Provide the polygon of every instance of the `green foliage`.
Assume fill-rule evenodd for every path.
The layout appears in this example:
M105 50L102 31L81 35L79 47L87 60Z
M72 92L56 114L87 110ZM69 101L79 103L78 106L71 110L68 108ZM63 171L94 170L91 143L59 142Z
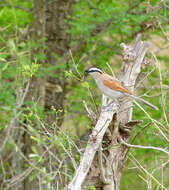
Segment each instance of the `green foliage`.
M90 190L95 190L97 189L93 186L88 186L87 189Z
M103 0L105 1L94 0L90 1L92 6L91 8L87 1L74 1L73 10L73 15L64 21L71 25L69 32L72 37L71 45L76 44L81 39L85 40L86 47L75 54L68 63L64 61L59 64L50 64L45 53L48 48L45 43L48 39L45 37L36 41L32 40L28 30L32 27L33 16L32 15L32 2L25 0L6 0L1 2L0 11L0 102L0 130L1 140L5 137L8 132L11 120L14 116L14 110L17 106L18 97L24 94L19 91L24 90L27 82L35 77L39 77L66 78L67 83L65 90L66 96L64 108L64 122L62 128L58 128L56 123L49 125L45 115L55 114L57 121L60 110L56 110L53 106L46 112L37 102L24 100L22 107L17 110L17 120L16 125L19 126L20 135L29 134L27 141L30 141L30 149L28 155L28 161L24 160L25 164L21 172L30 167L34 167L29 177L29 181L37 180L37 175L47 189L53 189L53 180L59 181L58 188L63 189L63 175L69 182L72 178L74 169L73 161L78 165L80 161L80 154L75 144L83 133L88 129L92 128L91 123L88 119L84 108L83 101L97 114L100 108L101 94L97 88L94 81L90 78L84 78L84 72L85 68L95 65L110 73L110 66L116 74L120 67L122 60L120 45L121 42L130 43L138 32L144 33L145 40L154 39L159 43L159 39L164 39L159 46L166 48L168 44L165 34L168 30L168 26L169 10L162 4L156 8L159 2L158 0L146 1L131 1L132 5L126 0L115 1ZM146 115L136 105L133 112L133 119L140 120L144 120L140 127L136 126L133 131L132 138L138 135L133 144L150 145L167 148L165 139L160 134L158 129L155 124L160 127L161 131L167 135L168 116L169 78L168 67L169 56L164 52L156 57L149 55L149 59L155 64L148 65L142 70L142 74L150 73L142 83L141 88L137 93L138 95L145 94L144 98L159 107L160 111L152 111L148 107L143 106L151 118ZM126 166L121 184L121 189L148 189L143 179L149 179L152 184L152 189L158 189L157 184L135 165L132 159L132 155L144 165L144 167L158 179L168 186L168 178L166 170L162 171L158 168L165 162L166 158L162 153L156 154L155 151L138 149L136 150L130 150L129 159ZM21 147L15 146L10 134L1 158L5 161L0 169L0 181L3 181L4 172L5 170L5 179L10 181L13 176L11 169L11 155L17 148L17 152L24 151L27 142L21 143ZM55 53L51 52L52 56L57 62L61 57ZM31 53L32 49L38 50L32 57ZM148 123L151 124L141 131L142 127ZM94 190L96 188L90 185L88 189ZM45 166L50 162L51 169ZM81 147L85 148L85 143L82 143ZM61 74L57 75L56 70ZM3 189L3 183L1 189Z
M23 75L23 77L31 78L38 70L38 69L40 65L36 63L36 59L35 62L30 64L25 65L27 64L23 65L25 64L21 65L21 71Z
M5 30L9 32L13 31L18 27L25 27L25 25L30 24L30 23L32 20L32 14L30 12L26 12L22 9L16 8L15 10L15 7L24 6L22 7L26 9L26 8L31 10L32 6L32 3L24 0L25 1L19 1L7 0L9 1L4 2L4 6L1 7L0 12L0 19L1 27L4 29L2 30L7 29ZM3 6L3 1L2 4Z

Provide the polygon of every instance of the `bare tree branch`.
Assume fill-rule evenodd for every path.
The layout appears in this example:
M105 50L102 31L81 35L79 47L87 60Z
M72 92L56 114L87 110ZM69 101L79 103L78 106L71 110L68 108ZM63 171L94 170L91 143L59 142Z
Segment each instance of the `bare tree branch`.
M105 172L103 166L102 152L102 146L100 143L98 153L98 163L100 171L101 179L104 184L108 184L108 182L105 177Z
M7 131L7 133L4 140L3 141L2 146L0 148L0 153L2 152L7 142L7 139L8 141L10 135L11 129L15 127L15 123L17 119L21 113L22 112L17 113L17 111L22 105L28 92L29 87L30 83L30 80L28 80L28 82L24 91L24 93L23 91L20 95L19 93L20 98L17 99L16 106L13 110L14 115L10 121Z
M167 188L162 185L164 184L162 184L150 173L138 162L132 154L129 154L132 156L132 160L136 163L135 164L139 166L142 171L143 171L151 178L161 187L163 188L161 189L167 190Z
M81 186L88 172L91 165L96 152L98 149L105 133L112 119L112 117L115 112L117 108L115 102L113 108L112 106L112 111L108 112L101 112L101 113L96 125L93 130L91 136L90 134L88 142L83 156L82 156L78 170L77 169L76 174L71 182L68 187L69 190L80 190L81 188ZM103 96L102 103L103 106L107 105L107 97Z
M126 143L122 138L120 139L122 143L123 144L128 147L134 148L145 149L150 149L164 152L166 154L169 156L169 152L164 149L159 147L149 146L135 145L133 145Z

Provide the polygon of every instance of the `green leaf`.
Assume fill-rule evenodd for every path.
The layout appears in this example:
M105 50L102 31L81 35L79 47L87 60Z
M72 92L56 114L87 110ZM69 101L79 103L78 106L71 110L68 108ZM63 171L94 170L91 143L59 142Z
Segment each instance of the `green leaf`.
M83 87L88 88L89 88L89 86L88 82L83 82L82 85Z

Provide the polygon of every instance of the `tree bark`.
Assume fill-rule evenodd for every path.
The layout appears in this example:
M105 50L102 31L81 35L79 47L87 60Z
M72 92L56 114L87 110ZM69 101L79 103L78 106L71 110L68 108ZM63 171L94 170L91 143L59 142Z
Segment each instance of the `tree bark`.
M120 142L122 138L126 143L129 139L134 125L138 123L138 121L132 121L132 102L130 101L122 100L116 114L115 113L114 118L112 112L107 112L107 114L104 113L107 119L113 118L113 122L106 131L103 138L102 142L98 141L98 134L95 138L95 142L94 140L91 144L91 139L89 139L90 146L96 147L93 153L91 158L90 163L88 163L89 158L85 159L85 152L81 160L80 165L74 177L69 186L69 190L81 190L87 190L89 186L93 186L98 190L119 190L120 181L123 169L127 158L127 154L128 148ZM143 60L145 55L148 48L148 43L141 41L141 35L138 35L135 41L132 45L127 46L124 44L120 45L123 49L123 63L118 79L129 89L133 92L136 80L141 70L143 64ZM87 171L82 163L87 163ZM80 176L83 176L83 180L79 183ZM83 171L79 169L83 167ZM85 172L85 176L81 174ZM95 143L98 142L96 146ZM93 155L95 153L95 158ZM93 129L96 130L96 127ZM86 149L87 151L88 144ZM98 153L95 152L98 150ZM99 116L99 120L101 119Z
M56 70L55 75L54 77L48 76L47 78L46 89L45 104L45 108L46 110L50 110L52 106L54 107L58 115L54 114L50 114L48 117L47 122L50 124L56 121L56 117L58 126L62 125L64 110L63 105L65 97L65 93L66 81L64 75L64 71L67 67L68 69L68 64L65 62L56 65L56 61L55 55L59 56L63 56L65 52L67 52L70 47L69 44L70 44L71 36L67 32L70 26L65 22L66 18L72 13L72 0L48 0L50 1L46 1L46 35L47 39L46 43L47 47L46 55L48 63L52 64L50 65L55 65L57 69Z
M64 53L68 51L69 47L70 39L70 34L67 33L67 29L69 29L69 25L65 21L68 15L70 15L72 11L72 0L47 0L33 0L33 13L34 19L32 37L35 43L35 47L32 51L32 60L35 60L36 56L39 55L45 56L45 60L37 60L43 69L48 64L47 66L52 66L56 68L55 76L48 75L48 76L45 75L37 77L32 77L27 99L31 100L39 105L47 112L52 110L51 107L53 106L57 114L51 114L47 115L46 121L50 127L52 123L56 122L58 126L61 126L63 119L63 106L64 102L65 94L66 81L64 77L64 70L62 70L62 65L64 62L57 64L57 58L55 57L63 56ZM39 183L36 176L31 183L27 177L24 181L24 189L27 190L31 189L32 190L40 188L38 183ZM31 152L31 146L35 143L30 140L29 134L24 136L24 153L27 157ZM44 152L43 147L37 147L40 154ZM44 189L48 189L46 185L42 185ZM48 168L48 163L46 163L44 167ZM69 66L65 63L65 69Z

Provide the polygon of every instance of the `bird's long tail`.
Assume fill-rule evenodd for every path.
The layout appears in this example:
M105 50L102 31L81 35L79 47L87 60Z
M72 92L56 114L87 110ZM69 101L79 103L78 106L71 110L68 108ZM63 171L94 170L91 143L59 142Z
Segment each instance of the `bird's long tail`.
M135 99L136 100L137 100L142 103L148 106L153 109L158 110L158 107L157 107L153 105L147 101L141 98L137 97L133 95L127 95L130 97Z

